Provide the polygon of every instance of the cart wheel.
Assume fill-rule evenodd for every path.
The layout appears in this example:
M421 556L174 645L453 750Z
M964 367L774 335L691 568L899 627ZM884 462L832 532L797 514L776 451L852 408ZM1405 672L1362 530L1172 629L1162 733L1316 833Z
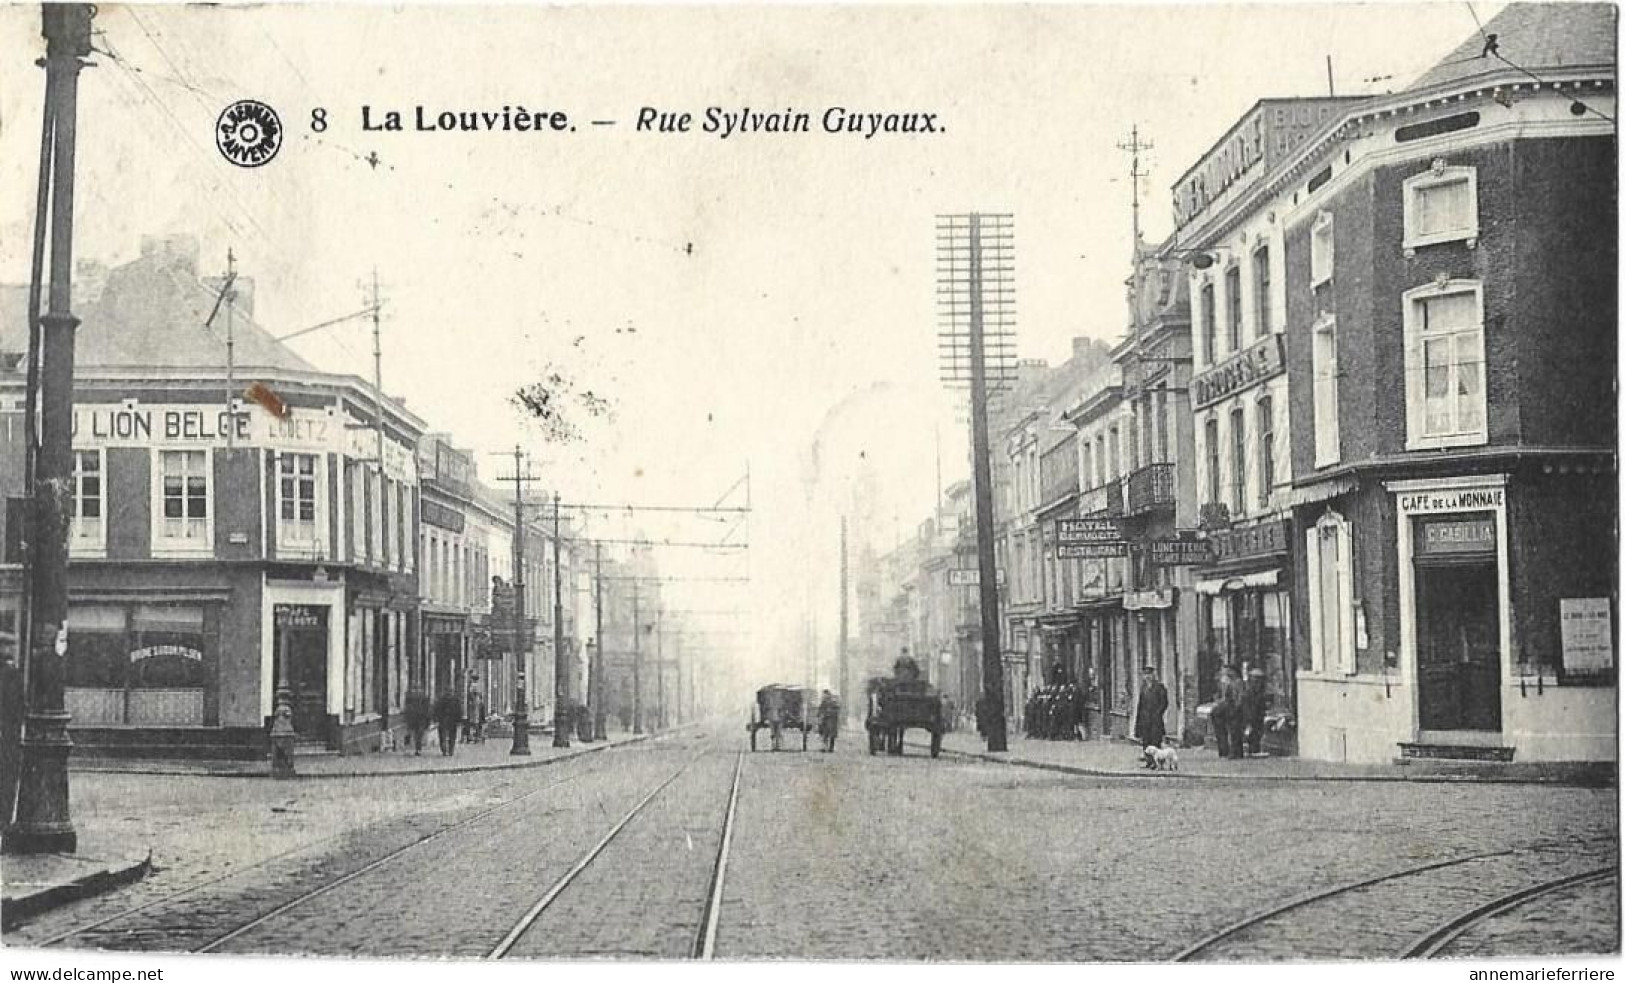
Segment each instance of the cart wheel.
M936 758L940 755L942 740L942 735L940 731L933 731L930 744L930 754L932 758Z

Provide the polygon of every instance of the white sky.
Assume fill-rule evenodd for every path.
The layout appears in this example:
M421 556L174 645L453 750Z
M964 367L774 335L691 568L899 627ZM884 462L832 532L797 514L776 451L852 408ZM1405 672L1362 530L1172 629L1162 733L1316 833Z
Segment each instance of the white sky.
M554 366L615 403L616 422L575 447L532 446L567 499L711 505L750 465L756 648L798 666L807 598L818 596L819 650L834 652L835 514L860 449L875 469L880 494L866 503L891 536L909 533L932 509L937 431L946 482L964 475L962 431L936 381L932 218L941 211L1009 211L1016 215L1021 355L1062 360L1075 333L1116 340L1124 326L1130 231L1127 137L1133 124L1150 143L1143 223L1151 240L1170 230L1169 185L1259 97L1324 95L1329 54L1339 95L1399 88L1476 30L1465 3L1236 6L557 8L101 7L98 46L119 55L82 75L76 254L115 263L135 256L143 232L199 235L206 268L223 267L228 246L257 283L257 319L280 334L359 308L362 282L376 265L386 293L385 386L433 424L479 452L484 476L500 470L492 456L524 436L505 395ZM26 280L41 96L37 7L0 7L7 57L0 60L0 278ZM816 120L824 107L938 112L948 132L928 137L647 135L631 127L640 105L703 113L705 106L808 109ZM363 134L361 105L399 109L566 109L581 129L567 134ZM258 171L229 167L211 145L214 116L241 96L272 103L289 129L280 157ZM369 340L359 321L294 344L322 367L370 375ZM715 610L735 603L721 584L672 589L675 605ZM673 552L662 555L671 572L729 576L742 566ZM708 523L643 520L649 534L705 536ZM809 447L823 425L820 481L808 490ZM326 106L331 127L317 142L308 128L311 107ZM1487 21L1502 5L1476 5Z

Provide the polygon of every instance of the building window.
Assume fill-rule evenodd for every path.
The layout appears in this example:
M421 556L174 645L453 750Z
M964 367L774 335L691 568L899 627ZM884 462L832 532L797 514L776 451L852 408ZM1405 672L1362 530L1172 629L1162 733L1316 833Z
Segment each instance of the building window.
M1336 324L1335 318L1325 316L1314 326L1312 355L1313 373L1315 467L1323 467L1337 463L1340 458L1340 445L1338 399L1338 362Z
M1270 251L1268 246L1262 246L1253 252L1254 305L1256 313L1256 337L1263 337L1272 332L1272 295L1270 261Z
M1257 416L1259 459L1259 507L1264 510L1268 507L1274 483L1273 433L1273 411L1272 398L1266 395L1260 398L1257 405Z
M1119 431L1117 427L1113 427L1109 430L1108 471L1108 480L1116 480L1120 473L1121 460L1120 455L1121 451L1119 439Z
M1244 407L1238 405L1231 411L1230 418L1232 452L1231 471L1231 507L1235 515L1243 515L1246 511L1246 495L1247 451L1245 418Z
M1331 280L1333 275L1334 257L1334 228L1332 216L1328 213L1322 211L1315 221L1312 228L1310 242L1311 264L1311 287L1317 287Z
M1205 425L1205 438L1207 465L1207 503L1217 503L1221 501L1220 488L1220 459L1218 419L1210 416Z
M280 453L278 457L278 546L320 551L318 513L318 467L316 455L306 454Z
M1242 341L1242 317L1241 272L1238 265L1232 265L1226 270L1225 278L1227 318L1226 322L1228 349L1227 354L1233 354L1241 350Z
M1403 185L1405 222L1403 248L1409 250L1444 242L1467 240L1469 246L1475 245L1478 234L1478 211L1475 167L1446 167L1442 161L1435 161L1433 167L1406 180Z
M209 515L209 453L202 450L160 450L158 528L155 535L155 547L188 550L207 550L212 542Z
M1169 423L1167 400L1167 396L1165 392L1159 390L1156 395L1157 439L1157 455L1156 460L1160 463L1170 463L1168 439Z
M74 605L68 610L68 627L73 643L64 664L67 707L77 725L194 726L204 724L205 652L211 647L206 639L203 608L191 606L143 605L128 606Z
M1484 368L1484 343L1481 284L1473 281L1450 281L1415 289L1404 294L1405 313L1408 432L1407 448L1414 449L1480 444L1486 442Z
M1350 531L1348 523L1337 513L1329 511L1308 533L1308 547L1311 626L1311 670L1319 672L1338 671L1348 675L1356 672L1352 585L1349 571Z
M105 551L106 537L104 467L103 450L81 450L74 452L73 493L74 497L70 538L70 551L77 553L100 553Z
M1217 363L1217 325L1214 288L1212 282L1202 285L1200 299L1202 334L1202 356L1209 365Z

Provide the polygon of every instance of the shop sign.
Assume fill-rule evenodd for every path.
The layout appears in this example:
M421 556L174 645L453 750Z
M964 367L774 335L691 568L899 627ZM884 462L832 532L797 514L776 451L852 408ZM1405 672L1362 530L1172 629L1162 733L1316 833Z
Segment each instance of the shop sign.
M433 635L453 635L462 634L464 623L457 619L427 617L424 619L425 633Z
M1063 545L1095 544L1099 545L1112 544L1121 546L1124 542L1121 523L1113 519L1070 519L1058 521L1056 525L1056 541Z
M1209 536L1215 562L1233 561L1282 553L1288 550L1288 532L1286 519L1251 526L1211 532Z
M1471 518L1454 518L1417 521L1419 535L1416 540L1416 552L1425 555L1441 555L1483 553L1494 553L1496 545L1496 524L1494 516L1486 516Z
M1560 630L1564 669L1571 672L1606 670L1614 667L1613 636L1610 598L1562 598L1560 602Z
M946 571L948 585L960 587L976 587L980 586L979 568L968 568L950 569ZM1001 568L996 568L996 586L1003 588L1006 584L1005 570Z
M329 411L317 408L291 408L280 418L261 408L246 408L233 413L220 404L161 404L143 405L133 399L114 404L81 404L75 407L72 426L74 447L89 449L95 447L173 445L225 446L229 439L240 445L310 453L336 452L342 448L341 428Z
M1214 560L1213 549L1209 540L1190 538L1152 540L1146 544L1147 556L1152 564L1158 566L1174 566L1204 564L1210 563Z
M1195 377L1190 384L1194 408L1201 409L1258 383L1281 374L1284 370L1281 335L1271 334L1207 372Z
M1115 542L1067 544L1056 546L1056 558L1061 559L1079 559L1086 560L1120 558L1127 556L1127 544L1124 540Z
M153 657L168 656L177 657L197 662L201 662L203 658L202 652L196 649L175 645L159 645L134 650L129 653L129 659L131 663L137 663Z
M1406 513L1429 512L1452 512L1499 509L1505 506L1505 489L1500 487L1486 488L1475 488L1402 493L1397 496L1399 509Z
M462 532L465 527L465 516L461 512L425 498L420 501L421 513L421 519L425 523L455 532Z
M321 618L318 608L304 605L275 605L274 617L276 627L285 629L316 628L321 627Z

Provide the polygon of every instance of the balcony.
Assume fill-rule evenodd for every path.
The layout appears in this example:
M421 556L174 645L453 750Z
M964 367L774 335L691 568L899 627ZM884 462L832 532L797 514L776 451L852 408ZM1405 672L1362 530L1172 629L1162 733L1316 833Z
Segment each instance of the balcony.
M1078 515L1083 516L1098 516L1115 517L1123 515L1123 499L1122 488L1123 484L1120 480L1112 479L1106 483L1081 493L1078 504Z
M1175 503L1175 465L1171 463L1157 463L1140 468L1129 477L1127 484L1127 515L1136 516L1157 511L1173 510Z

